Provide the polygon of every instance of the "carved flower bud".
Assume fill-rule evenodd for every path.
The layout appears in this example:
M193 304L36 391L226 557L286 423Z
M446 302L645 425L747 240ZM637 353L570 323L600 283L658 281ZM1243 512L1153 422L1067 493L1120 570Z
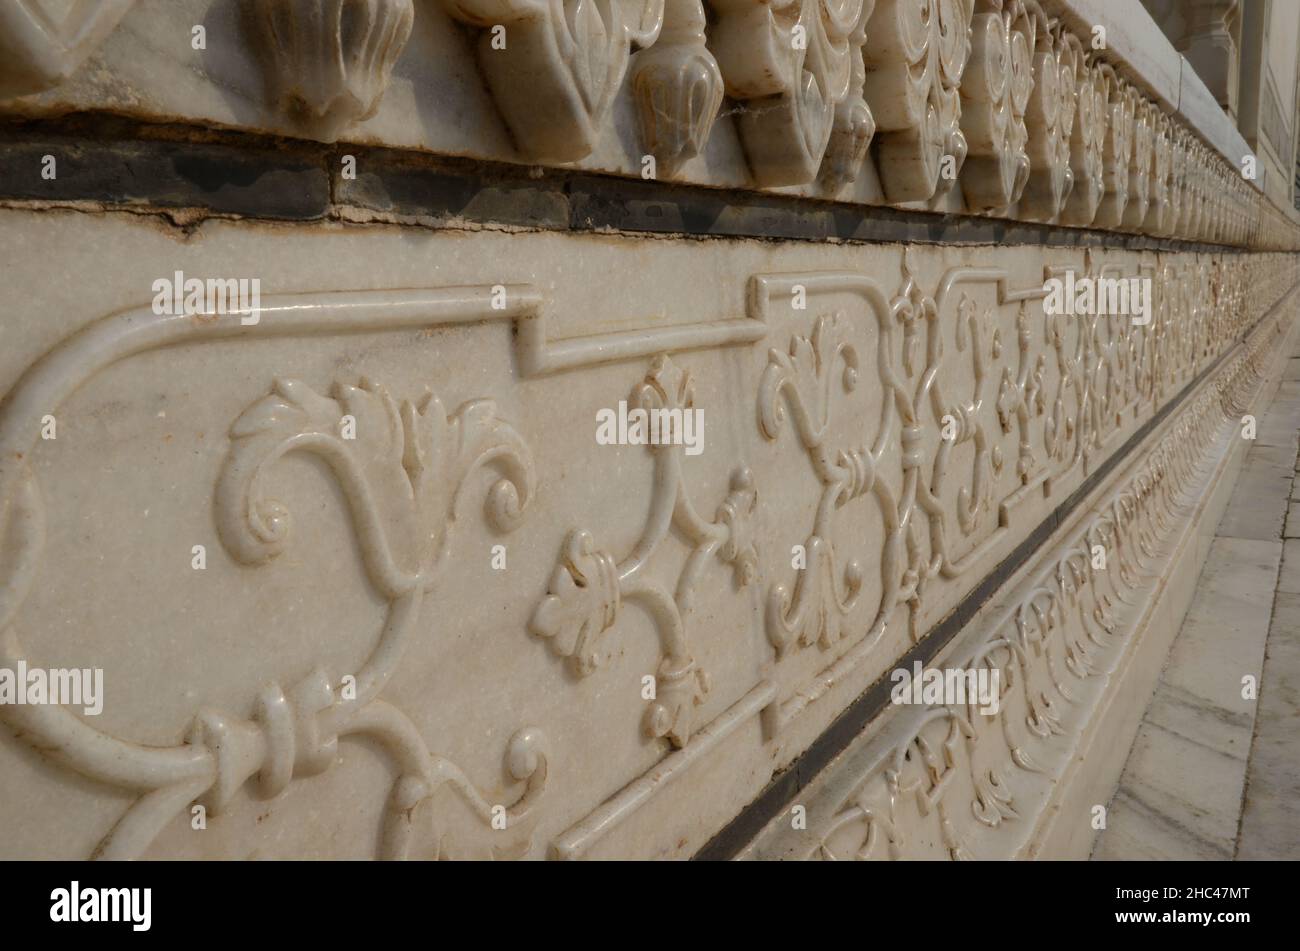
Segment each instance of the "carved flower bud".
M699 154L705 146L723 98L723 83L719 65L700 39L698 45L678 44L662 37L658 44L638 54L634 68L632 83L645 145L667 175L674 175L685 162Z
M254 19L267 44L275 92L281 109L300 118L312 136L332 142L347 125L373 116L391 75L391 70L409 38L414 18L412 0L257 0Z

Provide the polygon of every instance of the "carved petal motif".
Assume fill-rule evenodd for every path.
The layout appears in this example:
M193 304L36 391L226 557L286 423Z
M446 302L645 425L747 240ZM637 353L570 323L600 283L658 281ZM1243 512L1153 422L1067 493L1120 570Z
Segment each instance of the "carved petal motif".
M479 37L479 62L494 98L521 151L533 158L558 162L579 160L593 150L610 107L627 71L631 46L650 47L656 40L664 23L665 0L443 0L448 13L465 24L485 30ZM501 33L494 38L491 27L504 27L504 47Z
M0 99L38 92L66 80L113 30L134 4L135 0L87 0L74 4L44 2L40 0L8 0L0 6ZM61 14L50 7L61 8Z
M732 566L738 587L755 579L758 563L752 520L758 497L751 471L743 465L732 472L729 490L711 523L700 516L691 501L682 477L682 448L669 427L660 444L648 446L655 468L651 513L641 537L621 562L598 547L590 533L576 529L568 534L546 592L527 625L531 634L546 639L554 653L567 659L577 676L590 675L603 660L602 635L616 623L622 601L637 601L651 617L660 641L660 659L655 676L655 695L644 716L644 733L653 738L667 738L674 747L684 747L693 735L695 715L709 688L709 678L692 657L687 634L696 586L714 556ZM694 408L694 384L690 374L666 355L659 355L632 393L628 404L643 411L689 412ZM650 575L650 563L672 527L694 546L671 593Z
M1089 225L1094 220L1105 190L1103 149L1105 141L1107 117L1107 105L1111 80L1109 75L1097 66L1081 66L1076 101L1076 120L1070 138L1070 166L1073 178L1073 187L1061 216L1061 222L1076 225Z
M1002 208L1017 201L1028 180L1030 163L1026 148L1028 137L1024 117L1033 83L1032 66L1036 36L1029 14L1018 0L982 0L971 24L972 53L960 86L962 99L961 127L970 148L961 180L968 207L975 210Z
M520 436L498 416L492 400L469 401L448 419L438 398L428 393L416 404L395 402L384 387L363 379L358 386L335 384L333 398L322 397L301 381L278 380L272 393L249 408L231 428L232 447L217 488L217 522L224 545L241 561L255 565L278 555L287 543L291 519L284 505L263 495L262 472L284 454L294 450L316 453L331 466L344 489L357 528L363 556L374 585L391 598L432 584L449 539L460 489L473 469L494 462L506 475L488 491L488 520L501 531L514 526L533 491L535 478L531 454Z
M414 17L412 0L256 0L254 22L269 53L273 84L282 110L299 118L312 136L332 142L349 124L369 118L377 109L393 68L410 35Z
M613 557L596 549L594 539L587 531L574 531L566 538L559 564L553 572L546 596L534 611L529 628L534 635L548 639L552 651L559 656L569 658L576 674L584 676L594 671L602 659L599 650L600 636L613 625L617 618L620 600L618 573Z
M723 80L718 64L706 46L704 9L700 0L666 0L664 26L656 44L636 55L632 78L644 143L657 160L661 175L671 176L688 160L703 151L723 100Z
M967 156L967 143L960 127L961 104L958 89L970 49L969 30L975 0L879 0L867 25L864 52L866 63L865 98L876 121L877 166L887 201L897 203L930 199L952 188Z
M770 186L809 183L817 178L834 131L838 134L829 176L834 187L853 179L874 125L862 93L863 74L858 64L866 20L873 4L862 0L710 0L720 19L710 35L710 45L722 69L728 95L744 104L739 114L740 132L753 174L760 184Z
M1026 108L1025 117L1029 140L1030 176L1018 208L1024 216L1045 221L1054 220L1062 210L1076 182L1070 162L1070 144L1076 117L1079 79L1083 55L1081 44L1074 35L1055 29L1046 32L1040 25L1035 44L1032 90Z

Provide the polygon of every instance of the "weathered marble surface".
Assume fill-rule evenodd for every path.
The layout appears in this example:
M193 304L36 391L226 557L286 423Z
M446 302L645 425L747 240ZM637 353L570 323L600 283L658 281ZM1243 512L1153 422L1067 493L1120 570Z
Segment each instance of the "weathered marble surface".
M1295 860L1300 857L1300 763L1297 696L1300 685L1300 650L1296 649L1300 622L1300 596L1279 590L1275 597L1272 621L1260 687L1260 699L1235 858L1242 859Z
M1279 541L1218 537L1197 583L1197 593L1174 644L1152 701L1147 710L1093 856L1099 859L1232 859L1234 852L1257 701L1242 698L1242 676L1259 678L1272 608L1272 590L1282 549Z

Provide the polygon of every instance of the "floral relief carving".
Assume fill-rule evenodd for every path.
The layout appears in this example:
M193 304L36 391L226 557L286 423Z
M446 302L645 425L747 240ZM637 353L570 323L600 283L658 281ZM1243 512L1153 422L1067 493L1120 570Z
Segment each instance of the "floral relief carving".
M862 566L856 558L845 562L842 582L837 571L835 551L828 534L833 511L871 490L875 480L874 461L867 447L833 449L825 443L836 379L847 394L855 389L859 372L857 351L848 340L847 318L842 314L819 316L810 337L794 337L788 354L773 350L759 388L760 427L765 438L775 439L782 427L788 404L801 440L824 487L813 532L805 543L807 566L798 572L793 593L783 585L774 586L769 596L767 633L779 656L794 643L803 648L815 643L828 648L841 638L843 621L856 605L862 582Z
M57 765L137 796L94 851L102 859L134 858L144 854L165 826L197 801L214 817L225 812L241 789L262 800L288 792L295 779L327 772L341 757L340 740L364 735L388 756L395 775L381 817L379 857L402 858L416 849L447 851L448 829L438 829L431 801L448 788L476 815L485 834L499 804L513 839L490 854L509 858L528 846L527 822L547 780L546 739L535 727L523 727L508 740L504 761L506 788L494 783L491 802L456 764L430 751L416 723L382 696L418 628L423 600L434 585L470 504L462 497L471 474L485 468L498 475L486 494L485 513L489 527L502 532L516 529L535 492L536 476L529 447L489 400L470 400L449 416L431 392L400 403L376 382L337 383L328 398L300 381L284 379L235 420L214 496L214 518L221 544L234 560L255 568L283 554L292 540L292 519L287 507L266 494L266 473L288 454L301 452L321 458L343 491L368 583L388 605L380 634L362 632L372 651L351 673L355 692L342 690L339 673L319 667L287 686L269 675L245 713L199 706L180 745L146 746L99 729L61 705L0 705L0 716L26 742ZM75 334L28 370L0 404L0 507L6 574L0 581L0 666L14 667L28 656L13 622L42 564L46 508L29 462L40 418L31 407L56 410L84 381L115 361L167 345L240 336L238 315L200 321L155 313L147 306L104 317ZM264 297L259 331L271 335L416 326L489 318L493 314L472 288L441 291L366 292Z
M919 289L907 254L902 258L903 286L889 299L872 279L846 272L760 276L752 293L760 314L766 315L777 301L788 301L795 285L805 288L809 302L824 295L849 294L864 308L875 338L875 359L863 362L853 342L848 312L837 310L822 313L814 320L810 336L794 335L786 352L772 348L759 385L759 430L767 440L777 441L788 417L822 485L811 533L803 541L807 567L797 571L793 589L780 582L769 589L765 628L778 659L792 650L816 644L825 651L851 636L851 649L818 678L824 685L836 681L841 665L850 665L878 639L897 604L915 600L930 568L916 542L913 509L922 467L921 431L907 381L894 364L898 326L903 326L901 349L908 376L913 366L915 324L933 320L933 301ZM880 595L857 632L847 630L850 615L857 608L864 579L863 563L857 556L843 561L831 538L837 514L856 499L874 496L884 532L878 552ZM882 390L881 417L874 436L835 445L832 437L833 419L854 414L849 400L867 371L878 377ZM780 705L775 728L816 697L805 693ZM899 493L879 473L896 458L904 475Z
M988 532L981 527L1005 500L993 498L993 487L1006 465L1000 440L1014 418L1023 419L1016 469L1023 484L1035 467L1028 426L1042 406L1042 354L1030 355L1034 345L1026 322L1018 321L1019 344L1024 347L1015 379L1005 370L1000 382L989 369L1002 363L1005 344L1000 325L1002 308L1016 307L1023 316L1030 307L1039 312L1042 287L1009 289L1007 272L997 268L957 267L945 272L932 296L925 293L926 361L912 397L914 418L946 433L927 462L928 476L917 481L914 500L929 526L929 562L926 574L952 580L965 572L1008 529L999 516ZM958 378L971 380L969 398L952 398L954 358L944 356L943 334L952 326L956 351L971 367ZM955 472L950 460L955 449L969 443L970 476L949 500L944 488ZM994 307L981 303L975 292L979 287L995 293ZM912 605L914 629L921 604L919 587Z
M1045 409L1045 394L1044 377L1046 358L1044 352L1032 353L1032 338L1027 306L1022 304L1017 317L1018 364L1014 374L1011 366L1004 366L996 405L999 422L1004 433L1010 433L1013 419L1018 427L1018 455L1016 471L1022 482L1027 484L1038 468L1031 439L1031 417L1042 415Z
M696 664L690 651L686 629L697 585L714 555L733 566L737 587L754 581L757 561L750 522L758 501L752 473L743 465L733 472L729 490L712 522L703 518L696 509L683 482L681 444L660 444L647 447L654 459L655 476L650 515L642 535L629 554L619 560L600 547L591 533L577 528L568 534L547 590L529 621L529 633L547 641L553 654L567 659L576 676L587 677L606 661L603 637L617 622L622 603L637 601L651 615L661 642L661 659L657 669L655 698L646 711L644 726L647 736L667 739L675 748L687 745L694 728L695 710L710 689L707 673ZM628 406L648 410L690 411L695 406L694 384L689 374L666 356L660 356L634 391ZM649 564L672 527L685 536L694 546L671 594L649 576Z
M373 116L412 30L414 11L412 0L255 0L253 20L266 50L274 94L282 111L298 119L310 135L331 142L349 125Z
M596 549L594 537L588 531L575 531L566 538L560 560L552 574L547 596L533 614L530 629L538 636L548 638L551 648L557 655L568 658L578 676L587 676L598 667L602 657L601 638L617 621L621 600L617 565L612 555Z
M443 0L448 13L461 22L482 31L478 36L479 63L498 107L520 149L531 158L559 162L577 161L591 152L599 138L611 104L627 72L632 46L644 49L655 43L665 22L665 0L548 0L544 4L527 0ZM674 45L693 47L690 8L676 5ZM671 159L672 134L656 119L642 118L655 128L654 145L662 145ZM493 28L504 28L504 48L494 46ZM653 95L643 103L655 106L661 102ZM688 126L692 124L681 117L670 122ZM690 71L676 81L693 79ZM695 98L686 98L685 103L696 106Z
M1046 493L1094 454L1104 457L1124 422L1172 388L1186 362L1168 359L1184 337L1221 339L1222 327L1197 312L1171 337L1163 315L1148 328L1102 316L1046 314L1043 287L1009 288L1006 270L962 266L946 271L932 294L921 287L904 252L902 289L888 302L869 279L836 272L757 277L753 296L758 317L767 324L797 286L814 302L829 294L854 294L880 321L876 358L861 350L848 311L829 307L813 319L808 336L795 334L787 351L771 350L760 385L759 430L766 439L777 440L789 419L822 484L812 532L801 540L807 566L769 589L766 629L778 661L796 649L848 647L812 681L776 704L768 729L778 731L852 669L870 649L886 617L900 604L909 605L913 637L921 636L927 586L957 580L1004 545L1028 489L1041 483ZM864 558L830 541L837 513L868 493L877 496L883 522L883 549ZM880 430L839 442L830 420L852 404L861 373L873 363L884 392ZM1018 624L1023 650L1034 654L1066 609L1043 600L1027 607ZM1070 673L1093 668L1091 648L1074 640L1049 665L1067 693ZM873 616L857 619L866 580L875 563L881 566L882 599ZM1126 278L1125 270L1086 251L1079 279ZM1002 436L1015 430L1015 489L1005 485ZM1028 699L1037 725L1046 729L1056 715L1045 695ZM1017 358L1005 366L1007 309L1013 309ZM880 477L896 457L902 468L901 490ZM1231 312L1227 291L1210 290L1216 316ZM921 435L950 421L953 437L927 443ZM1153 271L1157 301L1173 279ZM1048 268L1044 277L1062 277L1065 268ZM948 353L944 334L951 334L956 349Z
M488 825L493 807L455 764L429 751L413 721L380 697L410 643L424 595L432 587L448 547L466 477L481 466L494 466L503 476L488 493L488 519L502 531L514 527L532 495L535 478L528 448L488 400L468 403L449 419L432 395L398 405L381 386L364 381L358 386L337 385L334 399L321 396L299 381L284 380L242 414L231 428L231 448L216 489L215 514L221 540L234 559L253 566L282 554L290 539L290 514L283 505L263 495L263 473L289 452L308 452L326 461L345 492L370 582L388 602L388 615L375 648L355 675L355 697L342 692L338 680L320 667L287 688L274 679L265 682L249 717L205 707L197 712L184 744L172 748L139 746L73 722L62 707L18 711L12 720L54 745L64 763L78 771L143 793L98 846L99 858L140 856L167 822L196 800L219 816L247 783L259 799L279 796L296 778L324 773L337 761L340 738L368 735L388 752L398 772L384 815L380 854L392 858L406 857L416 840L441 841L436 831L416 825L417 808L447 785ZM522 823L545 785L545 739L536 729L519 730L507 745L506 770L521 790L507 812L508 823ZM34 526L44 519L29 473L17 498L18 522ZM24 656L12 627L6 627L1 660L9 666ZM346 414L356 418L358 439L344 440L339 427ZM29 535L25 545L30 555L40 535Z
M984 422L985 383L989 376L986 366L1001 357L1001 343L995 331L990 341L989 326L992 318L987 310L981 312L974 300L964 293L957 305L956 339L958 352L968 352L973 372L973 385L970 400L955 401L947 399L937 379L930 388L931 404L940 427L947 417L955 423L956 431L952 438L942 438L934 458L931 483L918 497L931 517L933 529L939 533L934 549L945 554L944 572L949 575L959 570L958 561L953 560L943 531L947 519L941 501L943 486L949 473L948 462L951 452L958 446L970 441L974 451L969 485L961 485L956 500L956 522L962 534L968 536L975 532L992 503L992 482L994 471L1001 468L1002 462L998 449L990 446Z
M1252 324L1288 280L1285 260L1172 256L1136 266L1156 284L1159 309L1151 325L1042 314L1039 288L1008 289L1008 269L966 266L945 270L931 294L907 251L900 253L901 283L891 298L870 275L839 271L756 276L751 283L749 318L689 325L654 339L728 347L767 338L780 343L753 367L759 397L749 430L768 449L807 457L817 478L812 525L799 528L809 567L797 576L762 577L754 529L759 495L749 466L737 465L710 521L700 514L686 484L682 445L651 445L652 491L645 528L621 559L581 527L568 533L528 628L583 678L605 665L625 602L646 608L658 636L654 699L645 710L644 731L689 755L718 734L698 721L710 685L689 639L695 595L719 567L734 589L761 585L764 630L779 664L800 649L836 650L832 662L783 698L775 682L760 681L727 725L771 708L779 727L836 684L874 645L895 608L911 605L914 637L922 600L943 608L974 553L956 547L987 528L1000 503L998 436L1018 427L1017 488L1106 457L1115 437L1150 414ZM151 748L97 730L63 708L0 706L0 718L50 761L139 796L98 849L109 859L143 854L163 829L195 801L222 815L241 794L268 799L333 768L348 737L367 736L388 754L394 772L382 818L381 856L455 851L436 819L438 791L458 796L487 828L494 801L506 805L510 828L524 830L548 779L545 738L535 727L522 727L505 743L503 796L432 750L412 718L389 702L387 687L417 632L427 629L431 592L470 518L499 533L516 530L534 503L539 477L527 442L491 399L472 399L451 412L428 390L400 397L372 380L336 381L328 391L285 377L237 416L215 488L214 519L225 552L251 572L293 549L295 514L270 494L271 471L291 452L321 460L342 491L366 581L386 606L381 630L359 632L371 649L355 672L357 697L344 698L338 671L319 667L289 682L268 674L245 710L198 706L183 743ZM904 745L889 774L842 813L838 835L867 835L866 845L823 841L828 854L907 854L919 842L939 843L945 856L980 855L982 833L1033 814L1017 770L1042 771L1089 715L1096 689L1125 645L1124 606L1140 598L1186 505L1179 492L1196 471L1197 452L1218 434L1223 412L1239 416L1262 359L1257 336L1246 359L1224 361L1229 381L1191 402L1141 468L1007 615L981 660L1003 671L1003 713L992 719L967 709L938 713ZM98 321L33 365L0 405L0 664L26 658L15 617L41 566L45 510L30 458L41 410L55 408L98 368L160 345L240 336L239 323L167 317L144 307ZM532 293L512 287L506 311L490 310L483 287L269 298L258 334L514 321L520 380L563 366L605 364L625 335L549 342ZM634 407L684 412L697 406L692 376L671 357L659 356L631 393ZM830 543L835 529L866 496L874 497L883 529L858 548ZM651 576L670 532L689 549L670 586ZM1086 277L1131 275L1133 268L1093 251L1083 256ZM881 385L880 421L853 416L867 382ZM797 286L816 304L811 315L792 307L779 329L773 314ZM958 424L952 449L926 436L946 413ZM1015 317L1018 359L1008 361L1000 333ZM864 604L865 580L879 569L881 601ZM1097 542L1111 555L1108 567L1095 567L1087 555ZM521 851L514 841L492 853L503 858ZM964 444L960 475L951 453Z
M970 28L972 41L971 54L961 81L961 128L969 148L961 180L968 208L975 210L1002 208L1018 201L1029 179L1030 162L1025 114L1034 83L1035 24L1029 9L1019 0L978 0Z
M686 161L703 152L723 99L724 88L720 68L706 45L704 11L701 0L665 0L663 25L657 43L635 56L632 74L632 86L637 103L644 144L656 158L661 174L672 177Z
M494 484L488 498L487 519L498 531L509 531L518 523L536 479L530 454L520 435L501 419L492 400L470 401L449 418L431 391L417 401L397 403L384 387L363 378L357 385L335 384L333 398L320 396L299 380L279 380L272 393L248 409L231 428L232 450L216 489L217 523L224 544L242 563L260 564L280 554L289 540L290 515L279 503L262 497L263 471L288 451L312 452L329 464L347 491L370 579L390 599L431 587L446 556L459 492L471 470L494 461L508 476ZM346 439L340 432L344 419L355 420L355 436Z
M835 148L828 173L835 187L854 178L874 129L873 117L862 97L863 71L856 65L864 39L864 25L873 8L871 0L709 0L719 19L710 36L710 45L721 66L728 96L742 104L736 120L755 181L768 186L807 183L816 180L834 135Z
M537 483L532 457L521 436L502 418L491 400L468 401L449 418L439 400L428 390L418 401L396 402L384 386L362 379L357 385L335 384L333 398L322 397L300 381L278 380L271 394L250 406L231 427L231 449L216 487L215 513L221 541L237 560L255 566L281 554L289 540L290 515L283 505L264 496L263 474L289 451L315 454L328 464L344 490L371 583L390 602L389 615L377 646L356 675L356 698L342 696L331 678L319 669L287 692L274 682L266 686L251 724L218 712L200 711L191 741L211 749L217 757L217 782L208 793L211 811L219 811L242 784L256 775L266 795L277 795L296 774L311 775L329 768L338 737L353 732L369 734L388 748L400 769L384 831L384 849L390 857L405 857L417 836L416 809L444 785L450 785L488 825L493 808L454 764L427 751L414 723L379 697L408 647L424 594L432 590L451 545L462 493L471 472L490 465L501 474L488 493L485 515L496 531L509 531L518 525ZM523 820L545 781L545 740L534 728L517 731L506 753L507 772L525 788L508 812L509 821ZM354 420L355 439L340 430Z
M1078 103L1084 55L1079 39L1056 24L1049 26L1040 14L1036 19L1037 29L1033 60L1033 83L1025 110L1030 174L1021 198L1020 211L1024 216L1041 221L1055 220L1062 212L1075 184L1075 172L1071 165L1071 143L1076 123L1076 113L1085 107Z
M887 202L895 204L930 199L951 189L967 156L967 143L960 124L961 100L958 88L971 47L969 32L975 0L878 0L867 26L864 54L866 65L865 96L876 122L876 164Z
M1172 516L1194 488L1199 472L1193 463L1219 435L1231 410L1220 405L1213 390L1198 397L1150 453L1141 469L1113 495L1059 559L1047 562L1023 599L990 626L988 638L969 655L948 661L962 669L998 672L997 709L985 710L975 698L956 706L930 705L912 715L901 740L892 743L850 792L816 816L810 808L808 833L797 833L805 856L827 860L1009 858L992 831L1040 815L1046 787L1029 774L1053 774L1075 751L1071 745L1102 698L1106 679L1122 659L1127 641L1134 637L1140 612L1119 610L1145 596L1145 589L1160 578L1159 562L1173 552L1180 520ZM1227 393L1249 383L1247 359L1225 370L1219 381ZM1097 567L1090 552L1099 544L1110 554L1105 567Z

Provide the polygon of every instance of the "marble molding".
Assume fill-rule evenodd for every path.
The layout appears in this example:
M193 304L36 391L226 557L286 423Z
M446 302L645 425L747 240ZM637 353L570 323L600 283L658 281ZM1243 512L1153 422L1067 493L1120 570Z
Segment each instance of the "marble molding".
M1178 56L1152 23L1154 51L1122 38L1100 51L1086 28L1100 13L1085 0L781 0L615 0L604 5L575 0L542 5L506 0L413 3L404 0L182 0L87 0L59 19L39 0L13 0L0 16L0 114L40 116L100 110L143 119L530 164L548 164L713 186L765 189L848 202L976 214L1257 248L1295 248L1294 228L1244 176L1251 154L1213 109L1191 125L1166 88L1163 53Z
M933 631L996 565L1166 407L1173 410L1049 543L1031 591L979 656L1008 670L1006 707L1029 719L973 720L966 711L927 711L909 766L864 777L863 803L892 781L923 814L891 814L892 839L836 814L818 845L837 855L876 851L834 836L870 837L888 854L1000 854L1054 799L1085 787L1060 779L1061 762L1109 716L1125 652L1160 635L1134 627L1130 610L1189 521L1186 513L1294 318L1291 255L984 247L811 244L210 221L184 235L143 215L0 209L0 268L37 320L5 310L0 381L0 657L3 663L104 668L106 697L99 717L58 706L0 706L0 852L6 857L689 857L907 651ZM1151 280L1152 320L1044 314L1044 281L1065 274ZM153 283L176 274L259 278L259 318L156 314ZM599 444L596 414L619 406L703 415L700 447ZM1114 553L1104 573L1078 562L1079 540L1098 539ZM1070 853L1078 831L1042 833L1042 854ZM48 281L51 259L77 281Z

